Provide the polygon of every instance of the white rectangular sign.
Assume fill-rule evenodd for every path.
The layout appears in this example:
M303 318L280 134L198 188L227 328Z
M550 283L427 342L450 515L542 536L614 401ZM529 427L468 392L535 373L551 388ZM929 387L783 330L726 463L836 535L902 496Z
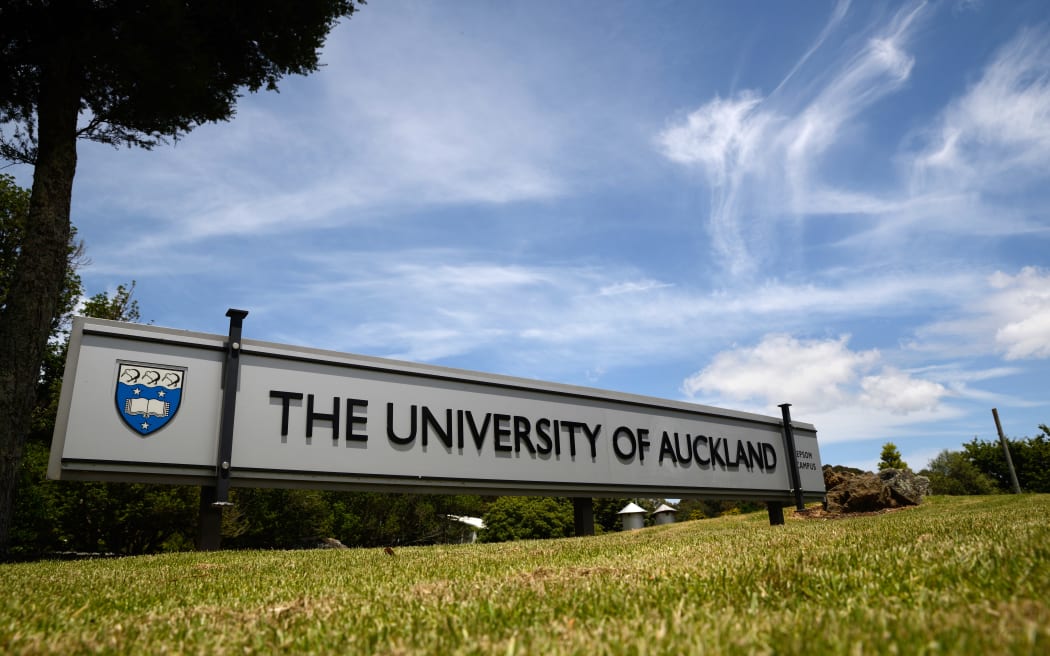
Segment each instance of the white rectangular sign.
M230 463L232 485L306 487L583 496L698 496L791 500L792 483L781 419L614 392L254 341L244 339L239 350L240 373ZM49 472L53 478L213 484L216 474L226 337L77 317L73 330ZM818 499L825 493L815 430L811 425L792 422L803 498Z

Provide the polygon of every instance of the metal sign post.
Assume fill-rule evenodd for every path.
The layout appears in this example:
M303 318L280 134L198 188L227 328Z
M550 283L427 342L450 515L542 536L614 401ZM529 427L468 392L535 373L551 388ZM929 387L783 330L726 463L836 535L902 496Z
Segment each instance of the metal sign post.
M592 499L589 497L573 497L574 517L574 526L575 536L579 537L584 536L593 536L595 533L593 509Z
M221 546L221 525L223 508L232 505L229 500L230 474L236 401L239 379L239 354L241 346L243 320L249 312L230 308L225 315L230 318L228 339L225 345L225 356L222 383L223 388L215 485L201 487L198 546L202 550L218 550Z
M230 318L229 336L226 345L226 353L224 365L222 413L221 415L216 484L216 500L212 503L219 506L230 505L228 501L236 403L236 396L238 390L241 340L243 321L249 312L230 308L225 315Z
M779 405L782 410L783 425L785 442L785 448L787 452L789 473L797 511L804 510L803 491L800 476L797 453L793 431L789 403Z

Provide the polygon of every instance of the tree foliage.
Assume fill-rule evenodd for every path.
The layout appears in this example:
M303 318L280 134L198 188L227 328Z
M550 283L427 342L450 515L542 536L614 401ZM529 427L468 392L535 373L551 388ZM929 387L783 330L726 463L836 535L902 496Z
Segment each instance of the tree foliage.
M204 123L229 120L242 90L275 89L283 75L310 73L318 68L318 52L335 21L354 13L354 0L254 0L250 2L214 2L210 0L70 0L58 3L40 0L9 0L0 4L0 157L34 166L34 178L23 235L0 309L0 552L7 551L13 496L31 417L39 370L44 359L54 317L59 316L71 235L70 211L78 139L149 148L179 136Z
M1023 492L1050 493L1050 427L1044 424L1039 426L1041 434L1020 439L1006 439L1015 469L1018 481ZM963 446L967 458L982 472L991 477L1002 490L1012 490L1012 485L1008 468L1001 444L997 441L981 441L975 438Z
M84 263L83 246L77 239L74 230L67 247L67 261L64 282L58 307L50 322L49 340L40 370L28 438L49 440L53 429L54 412L57 408L57 390L60 383L64 365L66 341L63 337L75 306L82 293L82 285L77 269ZM0 174L0 308L4 307L15 268L25 239L31 191L19 187L12 176Z
M51 344L48 362L43 372L32 432L21 464L11 528L11 556L30 557L52 552L104 552L122 554L136 554L190 548L197 521L199 489L185 486L163 486L122 483L97 483L47 480L46 476L48 448L53 430L69 338ZM119 285L112 296L104 292L95 295L85 302L82 312L87 316L122 321L138 321L139 313L133 282L129 286Z
M572 503L566 498L540 497L507 497L499 497L488 509L484 516L485 528L479 533L479 540L483 542L499 542L526 539L542 539L568 537L574 535L574 512Z
M612 532L621 530L622 526L622 520L618 513L624 507L632 500L628 498L594 498L592 502L595 525L596 532Z
M473 495L430 495L399 493L364 493L330 492L328 496L335 516L333 534L346 544L358 546L380 546L460 542L471 530L458 522L450 520L450 516L483 516L487 503L484 498Z
M129 285L119 284L112 296L105 292L96 294L85 301L81 312L82 316L118 321L136 323L140 321L141 317L138 301L133 298L136 283L133 279Z
M882 448L878 465L878 470L881 471L887 469L908 469L908 465L904 462L898 449L895 444L891 442L887 442Z
M12 176L0 173L0 311L5 307L17 263L22 252L27 233L31 195L30 190L19 187ZM53 342L68 324L68 320L83 290L78 270L85 262L83 243L76 238L76 229L71 229L71 235L66 247L66 267L59 302L50 322L50 336Z
M151 147L167 138L175 138L204 123L230 120L241 91L276 90L279 80L287 74L308 74L318 68L318 52L335 21L354 12L353 0L254 0L250 2L215 2L208 0L143 0L131 3L114 0L75 0L59 3L36 0L10 0L0 10L0 83L0 116L19 125L20 130L4 141L3 157L34 164L38 155L34 128L41 128L50 103L72 102L77 115L87 113L88 121L76 129L77 137L110 144Z
M333 516L323 492L315 490L246 488L234 490L231 495L232 507L225 509L224 514L231 513L233 518L224 518L224 547L274 548L299 548L316 544L322 538L332 535ZM236 531L230 531L231 524L237 527Z
M481 497L466 495L432 495L248 488L232 490L231 498L234 504L224 512L223 545L230 548L299 548L316 546L323 538L334 537L345 545L367 547L461 542L467 531L462 525L449 519L450 515L481 515L485 504Z
M18 186L12 176L0 173L0 307L4 307L18 255L23 243L31 192Z
M725 515L749 513L765 509L765 505L759 502L743 500L728 500L699 497L682 498L678 506L677 521L685 521L719 517Z
M929 466L920 473L930 479L931 493L939 495L977 495L994 494L1001 491L994 480L972 463L964 452L947 450L943 450L940 454L930 461Z

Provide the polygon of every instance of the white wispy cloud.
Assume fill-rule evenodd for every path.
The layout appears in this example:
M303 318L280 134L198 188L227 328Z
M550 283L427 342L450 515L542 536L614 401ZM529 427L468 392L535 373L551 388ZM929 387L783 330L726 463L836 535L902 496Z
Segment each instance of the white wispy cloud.
M445 248L364 252L330 248L296 255L284 264L291 273L245 300L257 316L299 316L300 332L270 337L277 340L420 361L442 361L468 355L487 358L502 370L524 375L573 376L582 371L602 371L695 359L697 353L758 338L772 325L803 333L816 321L830 324L872 317L908 316L937 307L953 307L981 279L968 274L924 276L905 271L878 280L840 275L821 283L793 284L770 282L730 292L704 290L653 277L649 272L623 265L536 264L500 262L484 251Z
M763 135L764 117L760 115L756 116L754 111L763 99L754 91L744 90L731 99L717 97L686 116L684 121L671 125L658 136L658 140L666 156L673 161L684 164L696 164L702 168L713 186L720 187L730 183L732 175L736 170L747 167L755 145Z
M974 293L948 316L920 328L908 348L937 354L974 355L999 354L1007 360L1042 359L1050 356L1050 272L1036 267L1025 267L1015 275L997 271L974 287Z
M813 220L834 221L840 234L838 244L861 257L907 259L922 235L1001 236L1048 233L1046 214L1032 211L1031 200L1041 200L1036 207L1047 207L1047 194L1041 184L1050 165L1050 35L1045 27L1027 27L996 52L967 90L902 139L894 159L886 161L877 183L855 178L846 186L836 174L836 164L853 143L853 134L864 129L866 116L880 102L906 89L918 61L911 50L916 29L937 9L922 2L906 5L882 24L869 26L871 35L860 42L846 38L840 46L830 37L841 27L846 6L839 3L820 36L773 92L767 95L750 88L726 98L717 95L683 117L673 120L655 139L665 158L701 172L710 192L710 210L706 220L712 247L727 273L738 280L761 274L770 257L779 252L778 236L789 240ZM939 254L925 241L922 256L952 257L950 245ZM838 55L830 65L812 56L823 48ZM848 159L863 159L867 154L853 151ZM1022 193L1029 202L1015 200Z
M891 367L887 367L878 374L866 376L860 380L861 394L860 401L873 407L886 410L894 414L904 415L923 410L937 410L941 401L950 392L942 385L933 381L919 379Z
M703 393L738 402L753 402L757 400L767 406L789 401L813 411L840 405L848 394L847 386L855 385L861 374L880 360L878 350L855 352L847 347L849 336L826 340L800 340L788 335L773 334L765 336L756 346L739 348L718 353L705 368L685 380L682 390L692 398Z
M830 443L887 437L899 433L902 429L958 416L961 412L950 403L955 395L949 388L918 373L899 369L888 363L878 349L853 350L849 346L849 336L824 339L800 339L786 334L768 334L755 345L734 348L717 353L708 365L685 380L682 389L688 397L712 404L747 408L766 413L780 403L791 402L794 416L819 426L822 442Z
M1050 357L1050 275L1033 267L1027 267L1014 277L1000 272L991 277L991 285L999 293L989 302L988 310L1003 323L994 334L997 345L1004 350L1004 355L1007 360Z
M1045 29L1027 28L997 52L974 85L944 110L932 132L929 145L915 157L915 187L930 186L988 189L1015 188L1023 181L1044 177L1050 161L1050 42Z
M876 104L906 90L919 61L915 33L938 9L925 3L910 3L881 23L867 25L860 40L839 34L850 6L839 2L818 38L769 95L750 88L727 97L717 95L667 126L655 139L665 158L699 172L710 193L710 214L705 218L714 251L729 276L734 301L773 308L781 297L795 301L801 295L781 294L780 283L754 283L788 244L805 244L804 233L823 229L834 233L835 266L796 260L797 279L811 282L811 294L793 311L811 313L808 325L777 324L781 332L737 340L750 345L720 350L682 384L684 393L705 403L746 405L758 412L790 400L832 441L872 439L922 427L927 434L939 422L961 416L962 401L1006 401L979 381L1018 374L1018 368L981 366L961 359L1002 358L1013 361L1050 357L1050 310L1047 302L1050 277L1039 268L994 274L958 265L955 249L961 239L1046 234L1045 192L1040 188L1050 164L1050 43L1045 27L1027 27L999 49L963 93L903 135L875 181L836 175L836 163L865 158L866 152L846 155ZM806 339L818 324L866 314L841 290L868 296L869 306L892 316L913 307L939 305L938 319L919 324L912 335L901 333L901 344L852 351L846 337ZM913 263L912 277L880 274L881 266ZM825 49L838 57L816 57ZM842 274L849 281L827 282ZM1031 403L1012 397L1014 406ZM947 274L956 284L936 279Z
M1000 356L1009 361L1050 358L1050 272L1029 266L1014 275L999 272L983 278L969 278L953 291L946 306L952 317L919 325L913 338L887 350L849 348L849 337L805 339L789 334L765 334L756 344L719 351L704 368L684 380L682 390L688 397L715 405L745 405L758 412L788 401L796 404L810 421L818 420L831 440L864 439L897 434L912 425L923 425L960 416L958 400L1026 407L1038 406L1038 401L998 392L996 384L986 388L982 383L1017 375L1023 370L1015 366L980 367L966 361ZM918 303L929 296L916 286L909 297ZM881 311L890 311L896 301L885 296ZM903 368L901 362L928 363ZM857 316L855 308L845 312Z
M842 20L848 4L838 4L823 32L772 94L764 97L756 90L745 90L728 99L716 97L663 130L655 139L663 154L674 162L699 167L710 186L712 199L708 222L713 247L730 274L737 277L755 274L771 246L770 225L789 215L883 212L900 201L876 197L864 191L832 188L818 174L823 157L837 141L848 122L908 81L915 59L905 50L910 34L924 7L920 4L904 8L856 52L849 53L832 69L812 76L822 84L805 83L789 84Z
M79 201L82 212L115 212L141 217L150 223L151 231L129 235L143 249L163 244L188 243L228 236L277 234L336 225L348 226L399 215L399 210L461 204L494 205L555 198L566 192L565 127L561 117L538 99L534 82L510 54L514 51L496 39L464 37L452 23L432 20L431 8L396 6L385 12L363 11L332 33L322 57L327 66L308 78L289 78L282 82L282 92L240 103L236 119L226 124L201 126L174 145L148 153L130 151L114 161L107 149L87 144L81 147L80 178L96 193ZM106 166L92 166L96 158Z

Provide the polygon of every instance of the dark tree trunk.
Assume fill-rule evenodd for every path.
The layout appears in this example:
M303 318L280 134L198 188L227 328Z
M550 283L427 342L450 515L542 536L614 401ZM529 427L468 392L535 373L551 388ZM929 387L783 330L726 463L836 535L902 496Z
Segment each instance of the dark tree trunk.
M29 426L44 353L65 280L70 232L70 206L76 163L76 131L79 108L79 88L72 52L59 48L51 52L42 75L37 115L38 147L28 220L23 243L0 319L0 557L8 552L10 526L21 458Z

